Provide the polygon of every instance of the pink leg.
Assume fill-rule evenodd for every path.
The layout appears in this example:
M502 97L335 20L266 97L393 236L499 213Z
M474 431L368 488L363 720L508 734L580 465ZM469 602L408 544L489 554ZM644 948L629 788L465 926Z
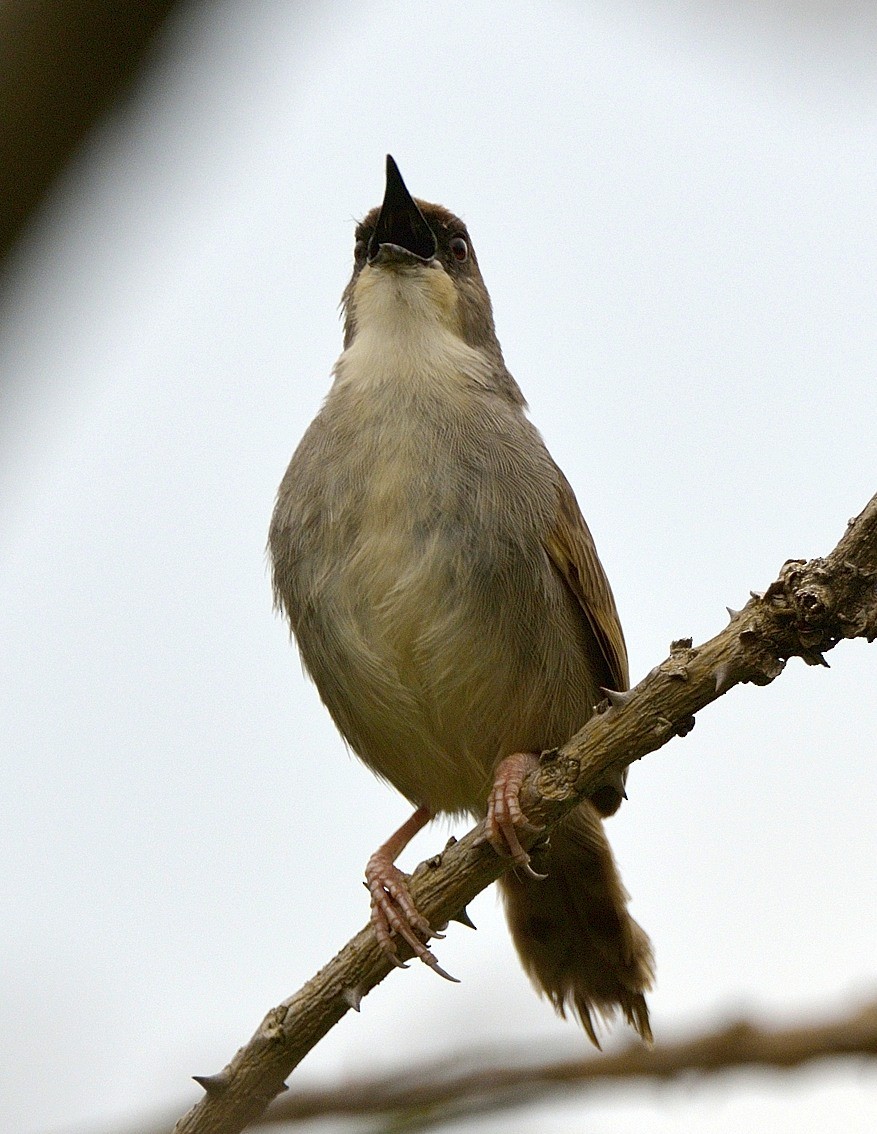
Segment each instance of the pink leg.
M503 759L497 767L493 786L488 801L483 837L500 856L509 857L530 876L541 880L547 877L534 871L530 865L530 856L520 843L519 833L534 834L540 829L527 821L521 809L519 800L521 786L527 774L538 765L538 756L533 753L515 753Z
M393 963L400 967L408 967L399 959L394 934L406 941L416 956L441 976L452 981L457 981L440 967L435 956L423 943L431 937L442 938L443 934L434 932L414 904L407 886L407 877L393 862L411 840L432 818L428 808L421 807L370 857L365 870L366 884L371 896L371 920L380 947Z

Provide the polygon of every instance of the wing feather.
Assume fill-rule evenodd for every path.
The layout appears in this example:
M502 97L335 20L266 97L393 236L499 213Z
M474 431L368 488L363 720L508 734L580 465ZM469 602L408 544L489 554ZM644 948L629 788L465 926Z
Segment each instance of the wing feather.
M544 548L577 601L606 665L606 686L621 691L629 688L629 672L626 646L613 594L598 555L593 538L566 477L558 470L558 504L555 524L542 541Z

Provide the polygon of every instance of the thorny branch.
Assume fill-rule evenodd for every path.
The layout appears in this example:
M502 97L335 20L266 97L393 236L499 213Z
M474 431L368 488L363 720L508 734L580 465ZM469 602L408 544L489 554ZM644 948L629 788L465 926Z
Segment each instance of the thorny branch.
M781 673L788 659L797 655L809 664L826 664L823 655L844 638L862 637L871 642L877 635L877 494L852 522L836 547L826 558L788 561L765 593L753 595L742 611L731 611L728 627L696 649L689 638L673 642L670 655L629 692L611 693L583 729L561 748L544 753L540 765L524 783L521 799L527 817L549 829L581 799L622 768L694 727L694 714L739 683L769 684ZM217 1075L197 1078L206 1094L177 1124L173 1134L236 1134L260 1115L307 1052L352 1008L391 971L392 966L377 946L371 927L362 930L298 992L270 1011L250 1040ZM432 926L442 926L465 911L465 906L507 867L487 845L476 844L477 828L416 868L409 887L416 904Z

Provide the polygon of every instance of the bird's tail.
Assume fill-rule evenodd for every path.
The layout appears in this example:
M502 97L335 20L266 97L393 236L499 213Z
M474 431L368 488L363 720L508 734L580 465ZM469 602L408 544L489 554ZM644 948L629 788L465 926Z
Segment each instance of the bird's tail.
M569 1010L578 1017L591 1040L599 1047L594 1019L608 1021L620 1010L644 1040L651 1042L649 1015L644 993L650 989L655 971L650 939L627 911L627 897L597 810L586 800L552 831L548 848L533 852L533 868L548 875L542 882L512 870L500 879L512 936L524 968L538 990L545 994L563 1017Z

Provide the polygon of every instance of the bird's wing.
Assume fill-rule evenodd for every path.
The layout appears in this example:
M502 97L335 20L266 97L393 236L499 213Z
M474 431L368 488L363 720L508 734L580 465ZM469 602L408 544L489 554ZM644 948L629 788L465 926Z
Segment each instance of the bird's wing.
M613 594L597 553L593 538L579 507L572 489L562 472L558 471L558 505L554 525L542 540L544 548L579 604L605 662L608 680L607 687L622 691L629 687L629 673L626 646Z

